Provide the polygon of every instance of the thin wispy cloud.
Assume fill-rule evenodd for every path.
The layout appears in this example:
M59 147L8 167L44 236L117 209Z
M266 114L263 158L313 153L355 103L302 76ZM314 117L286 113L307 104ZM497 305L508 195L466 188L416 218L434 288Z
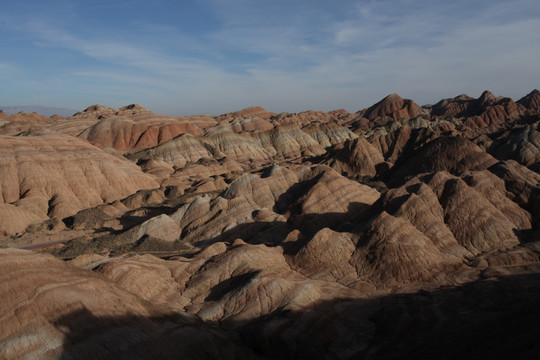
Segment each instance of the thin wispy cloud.
M0 55L0 75L8 73L12 91L0 91L2 102L24 103L24 94L45 99L52 105L74 108L105 100L107 105L117 106L137 102L157 112L183 114L224 112L258 104L275 111L345 108L353 112L371 104L392 91L425 104L465 92L477 97L484 88L501 95L519 97L539 86L540 78L535 61L540 55L540 7L536 0L444 2L397 0L328 2L319 0L282 1L210 0L178 3L166 0L155 3L140 1L124 6L107 2L71 2L55 0L45 11L36 11L29 5L8 4L3 27L11 36L0 40L10 55ZM27 85L33 77L40 86L32 88ZM43 9L42 3L35 2L36 9ZM17 72L8 64L17 64Z

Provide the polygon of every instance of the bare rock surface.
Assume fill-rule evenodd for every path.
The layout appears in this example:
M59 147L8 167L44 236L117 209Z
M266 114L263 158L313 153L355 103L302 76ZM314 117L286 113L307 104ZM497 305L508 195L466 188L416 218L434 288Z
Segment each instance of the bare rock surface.
M529 168L538 171L540 167L540 133L538 129L538 123L536 123L525 127L506 137L492 144L489 151L498 159L505 160L512 159Z
M218 116L165 117L136 104L118 108L94 105L66 119L35 114L0 115L0 358L71 358L316 359L529 358L537 357L540 290L540 176L538 172L539 93L536 89L518 101L485 92L478 98L462 95L421 107L394 94L355 114L344 110L275 113L256 106Z
M188 359L242 356L243 350L236 351L225 333L205 326L195 319L179 316L170 316L166 312L108 281L87 271L79 270L48 255L39 255L26 250L0 250L0 266L2 270L2 324L0 328L0 353L4 359L27 358L92 358L97 359L120 358L176 358L179 353L184 353Z
M128 118L120 116L108 117L100 121L86 129L77 136L87 140L93 144L102 147L111 147L123 153L135 151L156 146L177 136L184 133L190 133L196 135L202 134L202 130L187 121L181 121L178 119L170 117L158 116L148 112L142 112Z
M439 137L425 145L415 152L411 157L398 167L394 168L390 182L395 184L416 174L428 172L447 171L455 175L459 175L468 170L484 170L497 163L497 160L473 143L463 138L457 137Z
M325 155L326 161L331 167L342 173L348 173L346 174L374 177L377 173L377 167L383 164L385 160L381 152L376 147L371 144L363 137L359 137L359 138L341 143L335 146Z
M39 223L48 218L44 215L40 216L39 215L8 203L0 203L0 218L2 218L2 222L0 224L0 232L4 235L22 234L30 225Z
M466 95L461 95L451 99L445 99L434 105L432 110L432 114L438 116L451 116L467 118L466 125L475 128L480 128L501 123L507 120L513 121L519 118L524 112L525 108L520 104L515 102L509 98L498 98L492 93L486 90L481 95L477 100Z
M69 136L52 134L27 138L3 136L0 140L1 149L0 168L1 201L6 204L12 204L41 218L45 216L61 218L71 215L82 209L119 199L140 189L156 187L157 183L153 178L143 173L135 165L107 154L81 140Z
M416 105L413 100L406 99L402 99L399 95L394 93L389 95L376 104L370 107L364 112L363 116L370 120L374 120L378 118L387 117L396 120L402 119L407 120L414 118L420 114L421 110L420 106Z

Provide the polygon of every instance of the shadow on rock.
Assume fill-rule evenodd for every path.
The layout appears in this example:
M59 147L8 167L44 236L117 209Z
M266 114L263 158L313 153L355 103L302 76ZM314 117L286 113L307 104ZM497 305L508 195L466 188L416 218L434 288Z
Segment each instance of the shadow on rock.
M299 311L277 310L270 314L245 322L230 320L221 322L221 328L186 315L176 315L147 318L134 316L122 317L97 317L85 310L75 312L58 320L55 325L66 333L62 359L177 359L401 359L534 359L540 354L539 329L540 311L540 273L526 275L496 276L462 286L407 294L396 294L370 299L341 299L319 303ZM221 284L212 291L211 297L219 297L230 286L240 286L253 275L247 274L245 279L236 279L230 284Z
M109 317L99 317L84 309L72 313L57 320L54 325L65 332L64 349L60 359L64 360L71 359L199 359L253 359L257 357L246 347L239 345L239 340L234 332L226 332L215 326L204 323L196 318L185 315L172 315L147 318L139 316Z
M340 300L320 303L301 312L288 312L280 310L248 323L234 325L241 336L257 353L271 358L292 359L507 359L512 358L535 359L540 352L540 344L537 340L540 333L540 329L537 324L540 319L540 309L537 304L540 299L540 274L510 276L468 284L459 287L407 294L399 294L364 300Z

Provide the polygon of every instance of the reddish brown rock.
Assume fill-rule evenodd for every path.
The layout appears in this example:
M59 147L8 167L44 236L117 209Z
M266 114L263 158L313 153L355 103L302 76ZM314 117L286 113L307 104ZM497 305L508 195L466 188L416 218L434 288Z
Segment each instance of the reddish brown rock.
M140 168L146 173L148 173L154 176L159 179L165 179L175 172L174 167L162 160L152 159L142 160L139 164Z
M183 289L179 285L174 276L176 265L174 261L165 261L150 255L145 255L126 258L112 259L108 261L101 261L93 270L101 274L115 283L121 288L139 296L153 304L162 306L174 311L182 311L187 304L191 301L181 295ZM183 267L181 263L177 266Z
M403 99L398 95L394 93L389 95L379 102L364 111L363 116L371 121L379 119L389 118L395 120L408 120L417 117L422 111L421 107L415 104L414 101L407 99Z
M139 168L127 161L118 159L83 141L69 136L55 135L46 135L31 137L11 137L3 136L0 140L2 156L0 160L1 176L1 202L13 204L40 217L47 216L60 218L74 214L79 210L122 198L140 189L156 187L157 184L153 178L142 173Z
M403 183L403 181L417 174L430 172L447 171L455 175L460 175L469 170L484 170L497 163L497 160L473 143L463 138L462 137L440 137L428 143L415 152L415 154L397 168L395 166L394 171L391 175L390 183L395 184Z
M374 177L377 173L377 167L384 163L384 159L380 151L371 144L363 137L359 138L339 144L330 149L325 156L325 163L327 164L342 174L352 175L369 176Z
M452 99L445 99L434 105L432 109L432 115L437 116L450 116L464 118L466 119L465 124L471 128L480 128L503 123L506 121L516 121L524 112L524 107L518 103L509 98L498 98L486 89L477 100L466 95L461 95Z
M536 89L534 89L534 90L516 102L520 105L521 105L526 108L526 113L529 115L535 115L540 113L540 91Z
M354 244L351 240L352 234L334 232L326 227L315 234L313 238L294 256L291 262L294 269L312 279L318 279L338 282L346 285L352 287L364 285L358 279L356 271L350 264L350 259L356 248Z
M298 113L281 113L271 118L272 123L280 126L283 125L294 124L298 126L306 126L306 125L319 123L323 124L325 123L341 125L355 118L356 114L351 114L345 110L341 109L326 113L321 111L306 111Z
M385 160L392 164L396 162L400 158L407 158L410 154L429 142L441 136L440 130L437 128L425 128L413 129L406 125L400 127L394 131L388 132L385 130L381 130L370 132L366 134L367 140L377 148L382 153Z
M40 216L36 214L13 205L4 203L0 203L0 235L9 235L22 234L30 225L39 223L47 219L45 215Z
M160 115L156 115L147 110L139 110L129 116L121 115L109 116L86 129L77 136L87 140L93 144L102 147L111 147L123 153L154 147L171 139L181 134L188 133L195 135L202 135L202 130L188 122L176 118Z
M334 123L312 123L305 126L301 130L307 133L319 143L322 147L326 148L336 144L342 143L348 140L356 139L358 136L347 128L342 126L338 126Z
M339 213L346 213L350 211L363 210L367 208L377 200L380 195L378 191L368 186L347 179L329 168L325 169L321 167L321 176L317 178L317 181L299 201L301 215L312 214Z
M517 103L485 92L478 100L464 96L421 108L394 95L355 115L342 110L327 113L314 111L277 115L256 107L225 115L178 118L157 115L136 104L117 109L95 105L69 119L29 121L22 136L0 138L5 166L1 169L0 246L29 244L35 251L50 252L65 260L13 250L0 250L0 318L0 358L178 358L396 358L461 357L536 355L534 327L538 304L540 184L536 155L535 91ZM102 146L102 150L75 136L82 134ZM14 126L0 113L0 126ZM62 220L47 217L78 213ZM194 127L197 135L188 134L187 124ZM498 351L525 347L528 351ZM511 330L501 334L499 323Z
M511 199L522 207L529 210L536 222L540 221L540 175L536 172L532 171L513 160L506 161L501 161L488 169L500 178L504 180L506 189L508 190L511 195Z
M461 95L451 98L444 99L433 105L431 111L432 115L439 116L447 115L456 116L461 116L461 114L465 114L468 110L475 98L469 96L465 94L461 94Z
M204 143L209 144L218 151L228 157L241 163L248 163L252 161L262 161L275 154L269 154L257 139L247 134L237 134L232 131L224 127L219 127L213 129L205 135L203 139L201 139Z
M230 123L232 130L238 133L242 132L265 131L270 130L274 128L274 127L270 121L258 118L245 118L247 119L235 120Z
M313 138L295 126L282 126L271 131L258 134L258 138L266 152L276 159L291 158L298 158L302 156L310 157L322 154L326 151Z
M275 113L267 111L261 107L255 106L238 111L221 115L215 118L218 124L228 124L231 130L238 133L248 131L246 132L257 131L265 131L273 129L274 127L270 120L275 114Z
M512 194L507 191L505 185L504 181L489 171L479 171L477 172L465 173L462 177L465 182L479 193L486 199L509 220L510 220L517 230L524 230L532 228L531 216L527 211L511 200Z
M242 196L247 200L256 204L262 208L274 209L281 196L289 190L289 188L299 181L298 176L292 170L278 166L274 166L266 172L262 178L254 174L245 174L232 182L222 196L227 199L231 199Z
M444 172L440 172L434 175L428 184L434 189L444 210L445 222L454 235L457 241L470 252L474 254L490 250L510 248L520 243L514 231L515 225L481 193L469 186L462 180ZM517 211L516 216L522 215ZM526 217L521 221L527 221ZM477 188L481 190L481 186Z
M244 167L236 161L226 157L218 160L214 158L201 158L195 163L191 163L179 169L173 174L172 178L179 179L194 177L203 179L215 176L236 173L240 173L244 172Z
M540 170L540 135L539 126L540 122L535 123L525 127L495 142L490 146L489 151L497 158L503 160L513 159L519 162L519 163L536 171Z
M324 153L324 149L310 136L295 126L289 126L281 127L267 131L250 133L237 133L221 125L210 130L203 136L196 137L186 134L153 148L139 152L128 157L134 159L156 159L165 161L179 168L184 166L189 162L195 163L202 158L216 158L221 159L225 157L242 164L262 164L284 159L318 155Z
M170 317L161 309L106 280L87 271L80 270L49 255L42 255L23 250L5 249L0 251L1 285L0 289L2 321L0 325L0 356L5 359L36 358L50 359L63 357L82 359L136 357L143 355L150 358L176 358L180 352L193 359L210 358L250 358L249 353L235 346L224 332L209 327L189 317ZM132 275L124 272L123 283L127 285ZM121 273L110 273L116 279ZM164 298L167 294L155 294ZM151 293L146 294L152 299ZM142 269L138 263L137 269Z
M194 275L189 281L183 294L192 299L192 305L188 307L188 311L195 313L203 319L226 322L230 327L237 327L245 321L271 313L277 309L298 310L314 302L339 297L361 296L360 293L335 283L310 281L300 274L290 269L279 247L271 248L261 245L249 245L239 243L230 250L214 257L204 267L205 271Z
M400 218L412 225L432 242L438 250L448 258L454 261L460 261L463 256L470 255L470 252L460 245L449 228L447 227L445 217L445 212L439 201L437 196L430 187L415 178L410 181L402 187L390 190L384 195L383 202L385 210L395 217ZM450 214L451 217L458 214Z
M145 221L141 224L134 227L122 234L123 240L128 243L134 243L140 240L144 237L149 237L167 242L173 242L180 239L180 237L182 230L170 217L164 214L162 214Z
M197 162L201 158L216 156L218 153L212 154L202 141L190 134L183 134L174 139L153 148L141 151L127 156L129 159L138 160L156 160L163 161L177 168L183 168L188 162L193 163Z
M47 117L36 113L18 112L20 113L8 115L3 113L0 124L0 134L5 135L15 135L19 134L24 135L32 135L45 132L44 128L49 124L55 123L62 120L62 118L57 116Z
M238 111L224 114L217 117L218 122L228 121L234 119L257 118L268 120L276 114L266 110L259 106L255 106L253 107L245 108L245 109Z
M427 281L439 274L443 274L462 265L461 259L445 256L430 239L415 228L406 220L392 216L383 211L377 218L373 220L365 233L358 243L358 247L353 256L351 262L355 267L360 279L372 281L384 287L392 286L397 283Z

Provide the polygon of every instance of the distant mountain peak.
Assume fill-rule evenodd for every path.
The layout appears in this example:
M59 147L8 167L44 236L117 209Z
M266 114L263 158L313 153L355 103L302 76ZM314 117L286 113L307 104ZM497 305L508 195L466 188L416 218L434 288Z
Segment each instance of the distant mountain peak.
M67 117L72 115L78 111L66 108L61 108L45 106L37 105L21 105L19 106L0 106L0 110L3 110L7 115L16 114L21 112L28 113L35 113L49 117L53 115L58 115Z
M149 110L142 106L138 104L132 104L125 106L118 109L119 111L123 111L130 110L134 112L144 112L149 111Z
M481 95L479 99L478 100L482 103L491 102L496 100L496 96L491 92L487 90L485 90Z
M420 107L411 100L407 99L404 99L396 93L392 93L384 98L382 100L368 108L364 114L364 117L371 120L385 116L396 119L403 118L412 118L418 115L420 111Z

